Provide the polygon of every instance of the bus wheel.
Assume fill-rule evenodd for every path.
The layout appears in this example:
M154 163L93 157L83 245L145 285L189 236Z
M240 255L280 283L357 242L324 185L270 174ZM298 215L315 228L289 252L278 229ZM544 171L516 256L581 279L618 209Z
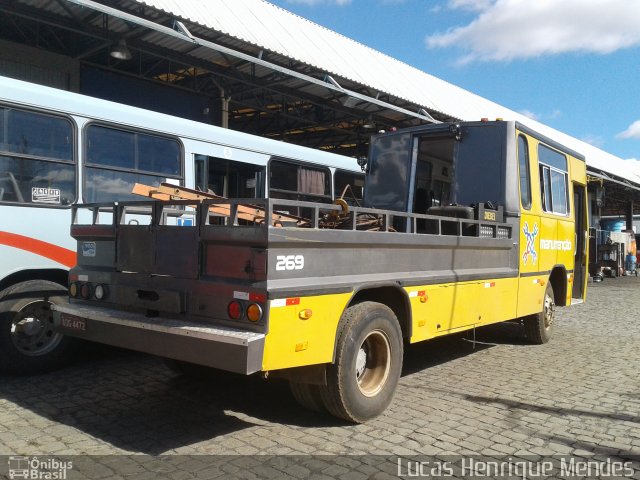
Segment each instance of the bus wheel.
M69 360L79 341L53 331L52 304L62 304L68 302L66 289L60 285L53 282L41 280L34 280L15 284L0 292L0 371L11 374L29 374L50 371L61 367Z
M396 316L387 306L373 302L364 302L348 308L342 316L338 330L335 363L327 366L327 385L319 388L325 408L333 415L355 423L362 423L381 414L391 402L401 373L403 353L402 333Z
M298 404L309 410L317 412L327 412L321 396L319 385L307 384L290 381L289 384L292 395Z
M543 304L543 309L540 313L528 316L524 320L524 327L527 338L534 344L543 344L548 342L551 336L553 330L555 314L555 302L553 290L551 283L547 283Z

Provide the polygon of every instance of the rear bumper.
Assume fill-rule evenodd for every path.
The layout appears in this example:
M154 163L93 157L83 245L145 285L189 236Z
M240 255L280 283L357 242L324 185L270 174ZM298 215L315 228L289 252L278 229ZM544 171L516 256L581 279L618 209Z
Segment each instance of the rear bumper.
M194 322L159 317L149 318L139 314L110 309L66 304L68 305L53 305L55 330L66 335L202 365L243 374L249 374L262 370L265 334L224 327L213 327Z

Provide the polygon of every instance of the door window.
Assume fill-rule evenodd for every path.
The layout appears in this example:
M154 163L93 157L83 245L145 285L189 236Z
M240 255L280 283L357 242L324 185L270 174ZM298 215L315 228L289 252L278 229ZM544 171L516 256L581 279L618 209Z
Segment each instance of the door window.
M227 198L260 198L264 197L263 177L264 167L257 165L204 155L195 155L196 187L203 191Z
M542 144L538 145L538 156L540 168L540 180L543 211L566 216L569 212L567 196L568 191L567 184L568 180L567 159L565 155Z

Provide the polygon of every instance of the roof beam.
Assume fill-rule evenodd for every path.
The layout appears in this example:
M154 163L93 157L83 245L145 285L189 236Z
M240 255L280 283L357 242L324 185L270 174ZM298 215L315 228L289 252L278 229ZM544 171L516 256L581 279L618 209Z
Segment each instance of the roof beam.
M356 99L388 109L394 110L411 117L430 123L434 120L431 116L427 117L418 113L341 87L330 84L322 80L264 60L194 36L188 36L173 29L146 19L98 3L92 0L65 0L65 1L84 7L93 9L127 22L133 23L178 39L213 50L222 54L237 58L305 81L347 95Z

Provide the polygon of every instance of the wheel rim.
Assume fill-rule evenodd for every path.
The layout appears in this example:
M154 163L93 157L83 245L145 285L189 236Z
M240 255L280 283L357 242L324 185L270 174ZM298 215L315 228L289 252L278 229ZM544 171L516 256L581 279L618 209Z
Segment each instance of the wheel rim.
M555 305L554 300L549 295L545 295L544 314L544 326L545 330L549 330L552 326L554 321Z
M364 396L371 397L377 395L383 388L389 375L391 358L391 350L389 341L385 333L379 330L374 330L368 334L360 346L356 359L355 375L359 389Z
M11 338L14 345L19 352L25 355L32 356L36 356L46 354L55 348L62 341L63 336L53 330L53 316L51 308L51 302L40 300L28 304L21 309L15 316L11 326Z

